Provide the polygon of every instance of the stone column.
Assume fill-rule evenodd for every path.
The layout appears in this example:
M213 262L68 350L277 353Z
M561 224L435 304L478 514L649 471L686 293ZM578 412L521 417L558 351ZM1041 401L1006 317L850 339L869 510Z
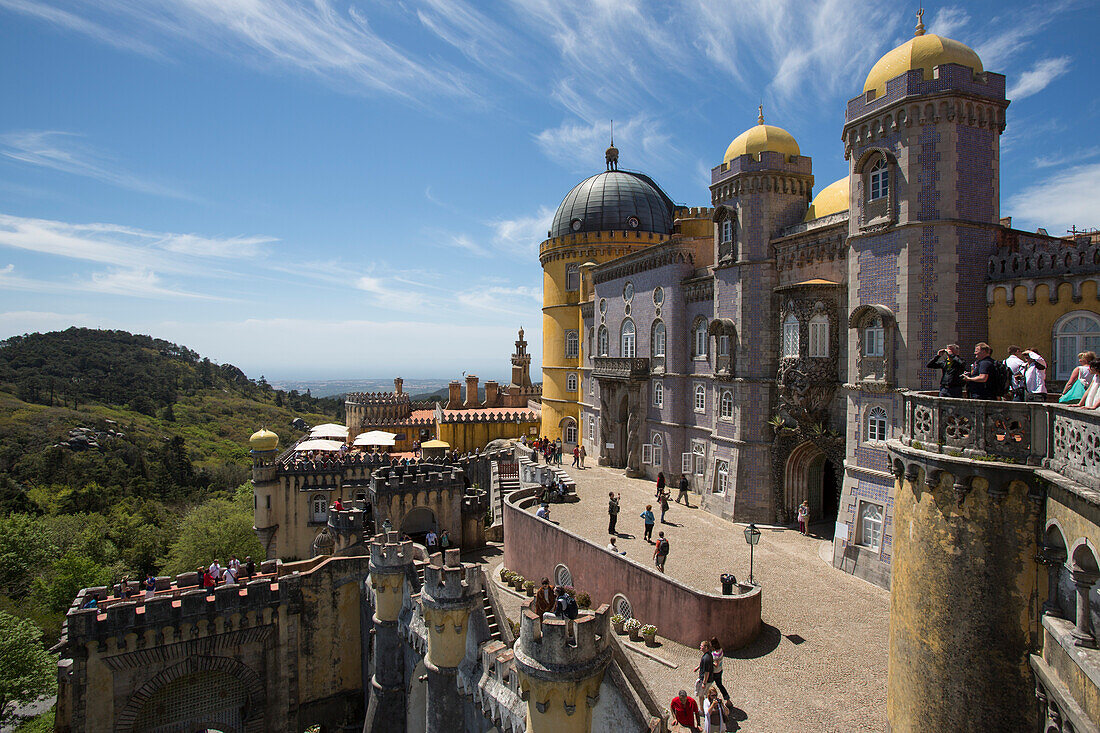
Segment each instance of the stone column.
M464 699L458 688L457 679L458 667L466 654L466 638L469 616L476 603L481 601L479 573L476 565L461 563L458 549L453 549L432 555L430 564L425 568L424 583L421 593L421 608L428 634L428 649L425 661L427 672L427 690L426 733L453 733L464 714Z
M404 652L398 629L398 619L402 604L406 571L414 559L412 541L400 542L397 531L378 535L371 540L370 580L374 595L374 674L371 679L369 700L363 731L367 733L405 729L407 704L405 690Z
M1058 599L1058 586L1060 571L1067 558L1067 552L1065 548L1044 544L1037 558L1038 562L1046 566L1048 571L1048 597L1042 606L1042 613L1060 617L1064 615Z
M1072 634L1076 645L1092 648L1097 646L1092 624L1089 605L1089 592L1100 576L1095 570L1071 570L1071 576L1077 589L1076 618L1076 626Z
M528 706L527 733L588 733L591 729L593 709L597 703L605 671L611 659L609 609L605 603L595 613L583 612L573 625L573 636L568 638L566 621L555 619L542 621L534 611L532 602L522 610L520 635L514 648L514 655L521 693Z

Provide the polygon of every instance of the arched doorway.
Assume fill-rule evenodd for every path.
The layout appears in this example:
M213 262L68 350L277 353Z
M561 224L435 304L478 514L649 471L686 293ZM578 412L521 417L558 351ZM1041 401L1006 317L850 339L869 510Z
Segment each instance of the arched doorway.
M262 729L264 705L263 681L250 669L235 660L221 657L195 657L161 672L146 683L130 697L117 719L115 729L124 733L136 733L140 731L155 731L159 733L193 733L197 731L217 731L221 733L252 733Z
M398 531L409 536L416 542L423 544L425 536L429 530L438 531L438 526L434 512L427 507L419 506L408 511L402 519Z
M839 508L839 495L836 466L813 442L806 441L792 450L787 460L784 475L784 509L793 522L802 501L809 501L811 525L815 525L815 533L832 537Z

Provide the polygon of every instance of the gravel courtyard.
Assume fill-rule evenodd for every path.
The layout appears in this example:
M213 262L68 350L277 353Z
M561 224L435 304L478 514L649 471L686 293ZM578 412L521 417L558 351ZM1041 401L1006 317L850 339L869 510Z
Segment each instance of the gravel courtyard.
M754 579L763 587L761 636L749 647L728 653L723 680L742 716L739 731L885 731L889 592L832 568L819 554L828 552L828 542L786 528L760 527L762 536L755 550ZM748 577L749 553L741 524L732 523L703 511L673 503L665 519L671 524L658 524L654 531L664 530L671 546L666 572L698 589L717 591L721 572L733 572L740 580ZM607 495L610 490L622 495L617 542L630 558L650 564L654 547L642 539L643 529L639 515L650 502L659 521L653 481L626 478L620 470L594 467L584 470L566 469L576 481L580 503L552 506L551 519L601 545L607 545ZM648 651L679 666L674 670L641 654L634 655L658 697L667 702L682 688L692 691L699 651L664 639L661 647ZM699 495L692 493L691 504L698 508ZM700 638L709 633L700 628Z

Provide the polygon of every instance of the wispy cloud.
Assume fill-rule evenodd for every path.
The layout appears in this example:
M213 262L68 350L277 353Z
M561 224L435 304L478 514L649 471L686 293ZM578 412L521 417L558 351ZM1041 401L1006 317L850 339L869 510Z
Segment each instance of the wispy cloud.
M534 319L540 313L542 300L542 291L535 287L520 286L512 287L494 286L473 289L458 293L457 298L462 305L475 309L490 311Z
M63 294L86 293L155 299L180 299L225 301L229 298L192 292L170 286L152 271L144 268L114 268L104 271L91 273L89 277L73 277L51 280L23 276L16 272L14 266L10 265L0 269L0 287L7 289L42 293Z
M970 21L970 16L965 9L955 6L946 6L938 9L935 15L927 25L927 32L950 38L956 38L963 29L967 27Z
M82 34L95 40L121 49L135 52L150 57L162 57L158 48L135 38L130 34L119 33L89 19L36 0L0 0L0 8L21 13L62 29Z
M1077 165L1100 155L1100 146L1094 146L1066 155L1051 155L1044 157L1037 157L1033 159L1032 163L1035 168L1063 167L1069 165Z
M1019 100L1040 92L1056 79L1064 74L1069 70L1071 59L1067 56L1038 60L1031 69L1019 75L1006 93L1010 99Z
M592 120L588 121L567 121L557 127L545 129L535 135L536 143L546 156L575 171L591 171L604 163L604 152L610 140L610 120ZM637 116L628 120L615 122L616 147L621 148L620 163L623 168L640 167L643 160L649 170L673 163L681 154L660 121L647 116Z
M497 246L503 250L515 253L525 258L537 252L538 244L544 240L549 229L555 212L547 207L542 206L534 214L508 219L499 219L489 222L489 226L494 230L493 239Z
M1017 56L1030 46L1031 39L1067 10L1074 6L1074 0L1055 0L1004 16L994 30L984 35L980 35L973 42L975 49L987 70L1003 72L1013 57Z
M1055 233L1075 226L1080 227L1096 226L1095 192L1100 189L1100 163L1091 163L1060 171L1044 180L1035 182L1009 199L1005 211L1016 219L1030 226L1042 226Z
M0 134L0 154L10 159L75 175L91 178L130 190L157 195L178 198L191 198L186 195L118 168L106 157L82 143L80 135L61 131L26 131Z

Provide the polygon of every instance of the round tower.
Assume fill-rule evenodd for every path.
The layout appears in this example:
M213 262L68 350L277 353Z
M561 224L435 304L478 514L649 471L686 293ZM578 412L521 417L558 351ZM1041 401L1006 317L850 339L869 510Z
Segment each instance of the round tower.
M274 432L262 428L251 436L249 442L252 461L252 471L254 490L254 524L253 529L266 551L266 560L276 558L275 535L278 525L276 518L278 495L277 463L279 438Z
M528 708L528 733L586 733L591 730L592 712L597 703L605 671L611 660L609 607L605 604L594 613L583 612L574 622L556 619L543 620L534 610L532 602L522 610L520 635L514 648L514 655L522 698L526 700Z
M424 573L424 583L421 593L421 610L428 632L428 650L424 661L427 672L427 690L426 733L452 733L464 714L464 698L457 684L458 667L466 654L468 622L471 611L481 600L480 576L476 565L461 562L459 549L452 549L432 555Z
M404 683L404 653L398 629L398 621L403 599L405 578L414 559L413 542L400 542L398 532L389 532L375 536L370 543L370 581L373 592L374 606L373 624L374 628L374 673L371 679L369 700L363 732L405 730L407 704Z

